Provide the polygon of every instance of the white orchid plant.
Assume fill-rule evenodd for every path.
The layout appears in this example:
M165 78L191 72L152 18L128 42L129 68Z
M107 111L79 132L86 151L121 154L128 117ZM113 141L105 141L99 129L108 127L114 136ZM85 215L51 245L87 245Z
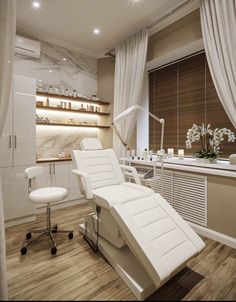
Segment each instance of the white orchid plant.
M227 138L228 136L228 142L234 142L235 138L235 133L230 130L226 128L220 128L222 129L217 128L213 130L211 129L210 128L210 124L207 125L203 124L200 126L193 124L192 128L189 129L187 133L186 147L187 149L191 149L192 148L192 144L196 141L201 141L202 149L201 151L197 152L196 157L201 158L206 158L210 160L214 160L218 158L219 157L220 149L220 145L224 140L226 135Z

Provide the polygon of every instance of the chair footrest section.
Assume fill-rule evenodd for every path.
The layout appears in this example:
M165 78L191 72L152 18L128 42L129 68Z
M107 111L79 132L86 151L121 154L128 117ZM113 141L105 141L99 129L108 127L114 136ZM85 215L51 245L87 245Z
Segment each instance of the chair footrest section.
M100 237L98 244L99 249L114 269L120 276L134 294L138 300L144 300L156 291L156 287L147 273L143 267L134 256L127 245L121 248L117 248L104 239ZM79 229L80 233L85 234L85 224L80 224ZM87 234L91 240L96 241L96 237L87 230Z

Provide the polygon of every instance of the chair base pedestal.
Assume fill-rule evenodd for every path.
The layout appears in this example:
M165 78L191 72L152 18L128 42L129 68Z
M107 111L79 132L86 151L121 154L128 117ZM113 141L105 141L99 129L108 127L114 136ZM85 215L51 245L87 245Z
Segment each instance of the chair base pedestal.
M144 300L157 290L156 286L154 284L147 273L127 246L121 248L117 248L101 237L99 237L98 247L101 252L110 264L135 295L138 300ZM96 241L96 234L92 233L87 229L87 235L91 240ZM80 233L85 234L85 224L80 224L79 229Z
M25 243L24 247L21 250L22 255L26 254L28 246L33 243L37 241L42 237L44 236L48 236L50 239L52 243L52 247L51 252L52 254L56 254L57 250L56 247L57 245L53 235L53 233L68 233L69 240L73 238L73 231L69 230L62 230L57 228L57 225L53 225L55 226L45 228L43 229L36 229L31 230L26 234L26 238L30 240L29 241ZM38 236L31 239L32 233L39 234Z

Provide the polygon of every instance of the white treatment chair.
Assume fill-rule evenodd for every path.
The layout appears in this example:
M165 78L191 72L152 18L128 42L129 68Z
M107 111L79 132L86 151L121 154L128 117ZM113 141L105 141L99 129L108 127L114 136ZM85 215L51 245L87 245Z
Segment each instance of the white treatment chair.
M94 213L86 216L84 224L80 226L80 231L84 233L95 242L93 246L97 246L113 267L117 271L139 300L145 299L177 273L184 268L187 262L201 251L206 246L201 239L160 194L156 193L151 189L141 185L135 168L119 164L113 149L102 149L101 143L96 139L84 139L81 143L81 150L72 150L72 157L75 168L73 172L78 176L85 195ZM122 170L126 169L132 172L136 183L126 182Z

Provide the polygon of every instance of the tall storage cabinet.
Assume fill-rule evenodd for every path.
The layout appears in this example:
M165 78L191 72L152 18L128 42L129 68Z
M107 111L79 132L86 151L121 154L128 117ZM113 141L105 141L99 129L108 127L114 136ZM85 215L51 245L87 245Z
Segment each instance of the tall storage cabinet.
M36 164L36 136L35 117L36 95L36 81L35 79L18 75L14 75L9 103L8 111L5 124L2 138L0 140L0 170L2 182L2 187L4 203L5 220L9 220L17 218L26 217L35 213L35 206L28 201L28 197L27 186L24 174L24 170L28 167Z

